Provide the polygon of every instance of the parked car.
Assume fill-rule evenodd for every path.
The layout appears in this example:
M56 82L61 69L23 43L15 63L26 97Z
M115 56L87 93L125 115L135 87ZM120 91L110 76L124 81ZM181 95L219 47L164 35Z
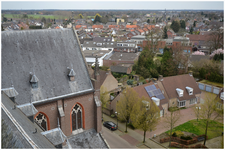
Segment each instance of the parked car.
M102 124L107 128L111 130L116 130L117 129L117 125L111 121L107 121Z

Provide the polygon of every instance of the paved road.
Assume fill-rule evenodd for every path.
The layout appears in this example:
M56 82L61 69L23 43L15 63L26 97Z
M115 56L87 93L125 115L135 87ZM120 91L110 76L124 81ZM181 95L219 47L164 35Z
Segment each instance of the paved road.
M135 146L130 145L129 143L118 135L113 132L115 131L111 131L103 126L102 129L104 138L107 142L110 147L110 148L119 149L137 149L137 147Z

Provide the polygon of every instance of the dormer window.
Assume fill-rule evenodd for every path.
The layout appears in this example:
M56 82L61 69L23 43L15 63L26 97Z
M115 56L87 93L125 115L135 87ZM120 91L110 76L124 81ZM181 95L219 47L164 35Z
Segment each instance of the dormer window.
M73 69L70 69L70 71L68 75L70 81L74 81L75 79L75 75L76 75Z
M187 91L189 94L189 95L193 95L193 88L189 87L186 87Z
M154 101L157 106L161 105L160 104L160 99L159 99L155 97L150 98Z
M30 83L33 89L38 88L38 81L39 81L35 74L33 74L31 78Z
M183 90L178 88L176 88L177 94L178 92L179 97L183 97Z

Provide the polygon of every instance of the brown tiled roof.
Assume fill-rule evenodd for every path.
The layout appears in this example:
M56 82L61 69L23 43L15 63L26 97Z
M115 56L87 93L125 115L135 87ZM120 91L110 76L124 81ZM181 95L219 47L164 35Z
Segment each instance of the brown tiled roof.
M82 28L86 29L87 27L87 25L76 25L75 28L77 29Z
M190 40L191 41L207 41L209 37L209 35L201 35L189 34L191 35L187 35L187 36Z
M173 98L177 98L181 101L184 100L188 100L194 98L196 94L200 94L201 92L201 91L198 86L194 78L188 74L184 74L186 75L182 75L167 77L163 78L163 81L161 81L165 89L169 99ZM183 97L179 97L177 93L176 88L182 89L184 93L183 92ZM189 95L186 89L187 86L193 88L193 95Z
M119 25L109 25L109 28L119 28Z
M151 99L145 89L146 86L149 86L154 84L155 83L152 82L138 86L132 88L138 93L139 97L142 97L143 96L150 99L151 101ZM168 103L168 99L165 95L164 93L165 99L161 100L160 101L160 105L158 106L160 110L164 109L162 107L163 104ZM159 88L158 84L155 84L155 85L157 89ZM161 91L163 90L161 89L160 89Z
M137 25L126 25L126 28L137 28Z

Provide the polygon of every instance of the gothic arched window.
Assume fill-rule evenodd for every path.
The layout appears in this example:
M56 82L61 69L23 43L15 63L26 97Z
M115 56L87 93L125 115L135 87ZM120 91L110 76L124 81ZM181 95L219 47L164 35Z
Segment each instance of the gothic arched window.
M40 113L36 116L35 120L46 132L48 129L47 118L44 114Z
M82 109L80 105L76 104L72 110L71 114L72 120L72 130L76 130L82 128L83 127L82 122Z

